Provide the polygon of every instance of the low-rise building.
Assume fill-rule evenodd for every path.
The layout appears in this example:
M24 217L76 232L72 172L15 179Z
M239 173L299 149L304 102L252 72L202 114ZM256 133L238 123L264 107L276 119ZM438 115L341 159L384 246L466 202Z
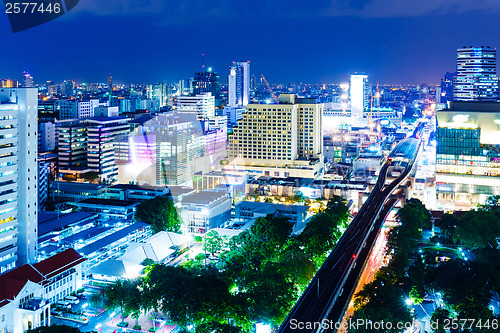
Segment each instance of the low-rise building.
M270 214L280 217L287 217L293 224L298 225L304 223L307 217L307 211L309 210L309 206L279 204L247 201L240 201L235 207L235 220L243 222L253 221L260 217L264 217Z
M180 209L182 218L186 226L188 233L198 236L205 234L209 230L220 226L229 221L231 213L231 198L227 192L205 191L200 192L189 195L183 198L180 204Z
M78 208L81 211L99 214L102 219L125 220L132 220L134 217L136 209L138 202L122 200L92 198L91 198L90 199L86 199L75 204Z
M26 264L10 271L0 276L0 331L4 332L21 333L42 326L50 326L50 311L51 303L54 303L75 291L82 286L82 263L86 260L73 249L68 249L36 264Z
M106 190L106 199L122 200L135 201L144 201L152 199L158 196L163 196L169 194L170 192L168 187L160 187L144 185L122 184L118 184L108 187Z

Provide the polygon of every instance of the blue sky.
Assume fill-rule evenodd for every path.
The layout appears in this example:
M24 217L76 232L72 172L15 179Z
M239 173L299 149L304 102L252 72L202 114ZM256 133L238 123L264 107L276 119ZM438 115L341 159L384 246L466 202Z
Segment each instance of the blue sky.
M201 68L201 54L205 53L205 62L216 69L224 81L227 74L227 65L234 60L250 60L252 73L258 76L263 73L270 82L340 83L347 80L349 74L356 71L368 73L371 82L412 84L437 83L446 71L454 71L456 47L480 45L500 46L500 0L471 1L455 0L334 0L330 1L310 0L267 0L81 0L77 7L59 19L29 30L13 34L10 29L6 15L0 13L0 77L18 78L23 70L29 70L37 81L73 79L80 81L103 82L111 71L116 82L141 83L161 81L171 82L188 77Z

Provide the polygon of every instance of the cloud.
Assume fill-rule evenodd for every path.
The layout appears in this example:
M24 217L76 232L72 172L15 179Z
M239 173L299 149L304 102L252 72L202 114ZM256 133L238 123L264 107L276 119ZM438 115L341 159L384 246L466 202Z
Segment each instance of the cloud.
M486 11L490 13L500 13L500 1L494 0L471 1L467 0L306 0L166 0L86 0L80 2L76 8L76 12L101 16L129 16L148 15L157 16L162 24L191 24L202 18L224 19L229 18L303 18L344 16L367 17L403 17L454 14L472 11Z

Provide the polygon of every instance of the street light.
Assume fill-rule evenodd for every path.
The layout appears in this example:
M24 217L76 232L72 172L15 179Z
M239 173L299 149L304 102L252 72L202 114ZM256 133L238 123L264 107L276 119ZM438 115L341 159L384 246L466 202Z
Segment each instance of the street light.
M407 298L405 301L405 302L407 306L411 306L413 303L412 299L411 298Z

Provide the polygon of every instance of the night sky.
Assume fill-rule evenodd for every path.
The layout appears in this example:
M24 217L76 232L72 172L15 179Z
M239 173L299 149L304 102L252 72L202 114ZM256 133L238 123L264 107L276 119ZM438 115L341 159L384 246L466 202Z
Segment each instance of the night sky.
M202 67L201 53L205 53L205 64L212 66L220 74L222 83L227 81L227 65L234 60L250 60L252 75L264 74L270 83L304 82L309 83L340 83L348 80L348 75L353 72L366 72L371 82L402 84L438 83L444 73L455 69L457 47L489 45L500 48L500 0L467 1L462 0L236 0L81 0L77 7L60 18L38 27L12 34L6 14L0 12L0 78L20 79L22 71L27 70L33 75L36 83L72 79L81 82L105 82L110 71L116 83L149 83L159 81L171 82L190 77Z

